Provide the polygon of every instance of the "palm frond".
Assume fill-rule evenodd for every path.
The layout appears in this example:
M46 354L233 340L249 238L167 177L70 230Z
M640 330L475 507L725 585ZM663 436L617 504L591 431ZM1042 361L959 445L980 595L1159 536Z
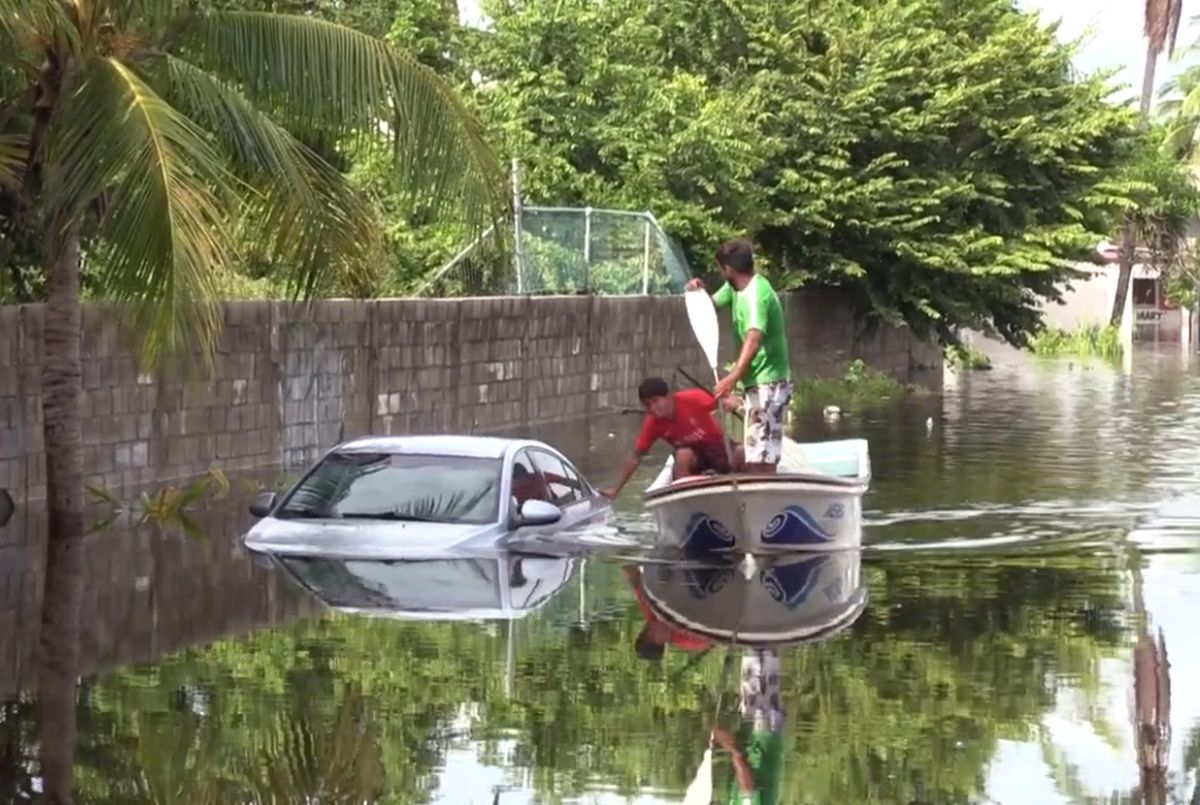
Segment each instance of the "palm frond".
M270 13L234 11L195 15L180 40L180 54L239 87L256 107L269 110L282 125L295 132L325 132L352 139L387 137L392 140L399 179L411 192L411 201L435 215L456 211L473 225L506 212L505 172L485 139L482 128L449 85L427 67L381 41L348 28L314 18Z
M268 243L273 262L287 272L295 294L311 295L322 279L332 273L350 273L376 261L381 232L376 213L363 195L338 170L255 107L231 85L181 59L167 56L157 61L162 69L156 71L164 98L199 126L214 135L229 158L233 171L258 191L251 200L249 219Z
M1186 158L1190 160L1192 155L1197 127L1196 120L1177 115L1167 125L1159 151L1165 155L1181 159Z
M84 63L79 87L68 100L52 135L47 163L47 207L72 217L102 191L112 189L100 228L105 248L101 280L110 299L133 304L139 331L144 333L143 356L150 363L167 351L186 356L197 343L207 359L220 322L211 298L215 273L226 270L230 249L224 234L228 225L221 201L232 198L235 179L227 172L222 159L200 128L161 98L128 67L113 59L94 57Z
M122 28L126 30L141 29L150 32L159 32L176 17L179 9L183 4L177 0L113 0L112 7Z
M53 0L0 0L0 63L17 64L28 55L31 49L39 40L53 38L60 39L73 48L79 43L78 30L68 17L63 3Z
M0 187L14 187L19 184L23 170L28 144L28 139L24 134L14 133L0 133Z

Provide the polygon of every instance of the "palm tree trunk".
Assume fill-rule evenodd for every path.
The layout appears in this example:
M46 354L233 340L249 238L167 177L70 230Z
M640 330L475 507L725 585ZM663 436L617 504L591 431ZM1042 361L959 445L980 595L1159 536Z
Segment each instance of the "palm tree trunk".
M1123 228L1119 264L1117 285L1110 320L1112 326L1119 327L1122 321L1134 264L1136 244L1132 223L1126 218ZM1157 59L1159 54L1155 49L1154 42L1149 42L1147 50L1140 101L1141 120L1143 127L1148 121L1153 98Z
M1130 285L1135 257L1136 246L1134 228L1131 220L1126 218L1123 225L1121 245L1119 255L1117 284L1110 319L1110 325L1114 327L1120 327L1122 322Z
M1157 60L1161 52L1155 50L1154 41L1148 43L1143 75L1143 82L1140 99L1140 112L1143 122L1147 121L1150 114L1154 92Z
M39 653L39 753L45 800L52 805L69 805L73 801L71 784L76 724L76 686L79 658L79 612L82 589L81 551L84 532L84 510L81 420L82 383L81 366L81 314L78 229L72 228L62 243L48 243L46 249L47 301L45 306L42 366L42 401L44 444L46 453L48 513L47 556Z

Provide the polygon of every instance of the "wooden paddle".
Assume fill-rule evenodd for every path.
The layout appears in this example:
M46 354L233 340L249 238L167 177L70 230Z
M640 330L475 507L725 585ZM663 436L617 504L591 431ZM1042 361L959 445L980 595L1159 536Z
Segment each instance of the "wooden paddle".
M691 783L686 790L682 805L710 805L714 791L712 775L712 760L714 740L713 732L720 716L722 700L729 681L740 628L748 596L745 591L741 599L730 643L727 648L723 664L713 715L713 721L707 746L700 765ZM740 569L747 583L755 576L759 564L752 554L744 554Z
M684 296L689 322L713 373L714 383L719 382L718 358L720 334L718 321L715 307L709 294L703 289L686 290ZM727 455L728 464L731 470L735 467L733 450L728 437L723 435L722 441ZM735 494L737 489L736 473L732 473L730 477Z

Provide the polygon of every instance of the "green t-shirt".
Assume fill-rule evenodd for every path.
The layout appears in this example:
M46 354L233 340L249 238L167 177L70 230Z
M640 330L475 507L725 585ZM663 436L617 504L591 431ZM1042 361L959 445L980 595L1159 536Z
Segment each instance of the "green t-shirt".
M743 723L736 740L743 749L746 761L753 773L755 791L748 793L742 791L735 773L732 773L727 802L731 805L779 805L780 789L784 742L783 731L752 730L749 725Z
M783 309L777 294L766 278L756 273L746 287L737 292L728 282L713 295L714 304L720 308L731 304L736 345L740 355L748 330L759 329L762 333L762 341L759 349L752 359L747 374L742 380L742 385L748 388L792 378Z

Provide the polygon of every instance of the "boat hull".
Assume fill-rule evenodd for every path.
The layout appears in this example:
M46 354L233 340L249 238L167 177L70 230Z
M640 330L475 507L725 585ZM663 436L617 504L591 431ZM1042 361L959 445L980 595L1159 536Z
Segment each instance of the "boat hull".
M800 478L777 477L772 483L741 483L736 491L731 483L647 501L645 509L655 517L660 544L681 550L688 556L701 556L708 553L729 550L757 553L776 551L825 551L858 548L862 542L861 487L831 488L812 483Z
M864 440L848 440L799 446L819 460L805 465L781 464L777 475L698 476L672 481L673 460L669 458L658 477L645 492L645 509L656 521L659 544L683 551L686 556L699 556L716 551L732 550L756 553L779 551L823 551L853 549L862 545L862 498L869 484L870 466Z

